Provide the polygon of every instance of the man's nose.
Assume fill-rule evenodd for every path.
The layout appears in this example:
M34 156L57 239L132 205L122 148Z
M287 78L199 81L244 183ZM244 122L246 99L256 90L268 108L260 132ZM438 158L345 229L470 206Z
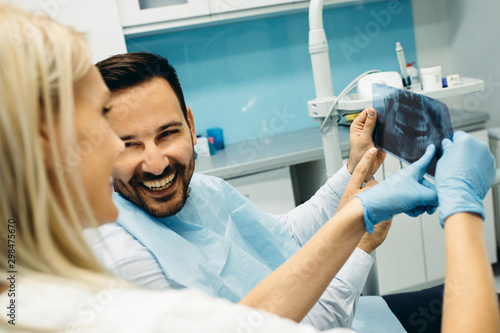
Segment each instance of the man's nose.
M161 175L169 163L168 157L155 145L145 147L145 152L142 170L149 173L155 175Z

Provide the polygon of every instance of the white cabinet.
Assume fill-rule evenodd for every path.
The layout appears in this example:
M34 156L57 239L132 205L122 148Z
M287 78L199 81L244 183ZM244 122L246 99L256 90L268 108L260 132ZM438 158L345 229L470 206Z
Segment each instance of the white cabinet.
M208 0L117 0L123 27L137 26L166 21L178 20L206 15L210 15Z
M125 36L142 36L157 33L197 27L203 27L218 24L222 21L232 21L245 20L251 17L270 17L280 15L284 13L297 13L307 11L311 2L307 0L117 0L119 6L123 29ZM380 2L389 0L324 0L324 8L331 8L339 6L356 5L363 3Z
M119 5L121 18L123 27L130 27L171 21L184 20L199 17L205 17L208 21L210 14L219 14L251 9L270 7L283 4L290 4L296 2L292 0L254 0L250 1L246 0L117 0Z
M266 7L296 2L292 0L254 0L250 1L240 0L208 0L210 5L210 10L212 14L216 14L235 11L242 10Z
M445 272L445 253L444 232L439 223L438 210L432 215L424 214L417 218L411 218L404 214L397 215L393 220L391 229L386 240L376 251L376 259L380 294L388 294L401 291L416 290L444 282ZM492 194L490 189L483 202L485 211L484 232L490 263L497 262ZM391 156L387 156L383 166L376 175L376 179L384 179L400 169L400 162ZM488 143L488 137L486 129L469 133L481 140Z
M229 179L226 181L251 201L265 211L274 214L283 214L288 212L295 207L295 203L289 166L283 168L277 169L240 177Z
M27 10L38 12L43 12L59 22L73 27L78 30L86 33L86 37L92 49L92 61L95 63L115 54L127 52L117 5L115 1L88 0L86 1L44 1L22 0L12 0L13 3Z

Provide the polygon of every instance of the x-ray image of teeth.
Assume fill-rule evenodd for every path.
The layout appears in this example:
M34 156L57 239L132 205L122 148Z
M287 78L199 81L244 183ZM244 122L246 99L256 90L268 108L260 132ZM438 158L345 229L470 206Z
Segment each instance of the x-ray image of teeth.
M441 143L444 138L450 138L453 133L448 109L446 104L426 96L408 91L374 83L372 87L373 97L373 106L377 112L377 123L373 135L375 145L406 163L413 163L423 155L428 145L433 144L437 146L436 154L427 172L430 176L434 176L437 161L442 155L442 147Z

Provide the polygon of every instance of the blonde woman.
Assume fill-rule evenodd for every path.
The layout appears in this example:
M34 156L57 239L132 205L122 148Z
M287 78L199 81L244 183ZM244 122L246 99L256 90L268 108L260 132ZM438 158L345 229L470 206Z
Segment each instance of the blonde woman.
M97 71L90 63L87 47L80 34L47 18L26 13L10 5L0 4L0 176L0 233L1 237L0 268L4 277L0 280L2 312L0 326L2 331L99 332L314 332L312 328L245 306L238 306L189 290L161 292L138 289L113 277L98 264L82 237L82 229L113 221L118 213L111 199L110 171L123 145L109 129L105 117L109 93ZM315 286L316 277L312 273L307 281L296 281L295 269L312 265L328 265L330 276L338 271L367 229L378 223L380 210L362 202L364 193L383 195L384 187L405 184L395 203L384 205L385 216L416 209L422 210L437 199L435 191L422 185L422 176L434 152L432 148L421 160L405 169L401 175L361 193L361 200L353 199L314 236L317 242L305 245L299 252L261 283L241 303L257 308L265 309L299 322L312 305L299 302L283 311L279 305L295 301L308 292L320 292L321 287ZM360 162L349 185L349 193L357 193L377 152L371 148ZM481 313L488 315L495 309L489 302ZM470 275L478 284L483 282L483 275ZM286 291L279 299L271 297L278 290ZM497 323L492 319L488 329L498 329ZM486 287L481 297L489 295ZM474 324L479 319L474 317L469 320ZM459 270L455 277L463 277Z
M27 13L11 5L0 4L0 144L2 155L0 159L0 226L1 230L0 265L0 303L3 309L0 322L3 331L96 332L157 332L168 331L189 332L193 331L216 332L254 331L279 332L313 332L312 328L243 306L236 306L226 301L216 300L195 291L173 291L162 293L135 288L113 277L100 266L82 236L83 229L114 221L118 212L111 199L111 168L124 143L110 130L105 118L107 104L110 94L97 70L90 62L88 47L80 34L47 18ZM359 210L357 215L339 224L344 229L356 223L356 228L347 242L339 241L337 246L346 246L344 255L337 258L323 258L328 264L332 263L331 274L335 274L352 251L364 232L364 224ZM261 308L272 305L266 293L256 293L246 303ZM282 315L295 319L302 317L307 305L301 305ZM364 160L365 167L376 154L371 153ZM262 286L274 287L272 280ZM291 260L290 267L297 267Z

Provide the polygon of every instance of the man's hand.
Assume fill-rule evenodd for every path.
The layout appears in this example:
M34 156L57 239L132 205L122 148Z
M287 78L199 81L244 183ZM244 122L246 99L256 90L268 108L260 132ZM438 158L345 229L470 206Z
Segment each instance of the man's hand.
M374 146L372 138L372 134L375 127L377 114L374 108L366 108L363 112L358 115L351 125L350 130L350 152L347 164L348 171L352 174L355 168L367 150ZM386 153L381 151L379 151L371 167L366 176L365 181L366 182L371 179L385 159Z
M358 244L357 247L369 254L384 242L391 226L392 218L375 226L373 235L366 232ZM377 184L378 182L374 180L370 180L363 188L363 182L361 177L353 177L349 182L342 196L337 208L337 211L339 211L358 194ZM373 163L377 163L378 156L374 159ZM377 154L381 154L380 150Z
M364 179L357 177L351 177L351 178L347 185L337 206L336 212L340 211L349 202L358 194L379 183L373 179L368 181L363 188ZM374 164L377 160L377 155L373 162ZM379 150L377 154L381 153ZM369 171L372 168L370 167Z
M357 247L365 252L369 254L382 244L386 238L391 226L392 222L392 217L391 220L386 221L375 225L374 229L374 233L372 234L366 232L358 244Z

